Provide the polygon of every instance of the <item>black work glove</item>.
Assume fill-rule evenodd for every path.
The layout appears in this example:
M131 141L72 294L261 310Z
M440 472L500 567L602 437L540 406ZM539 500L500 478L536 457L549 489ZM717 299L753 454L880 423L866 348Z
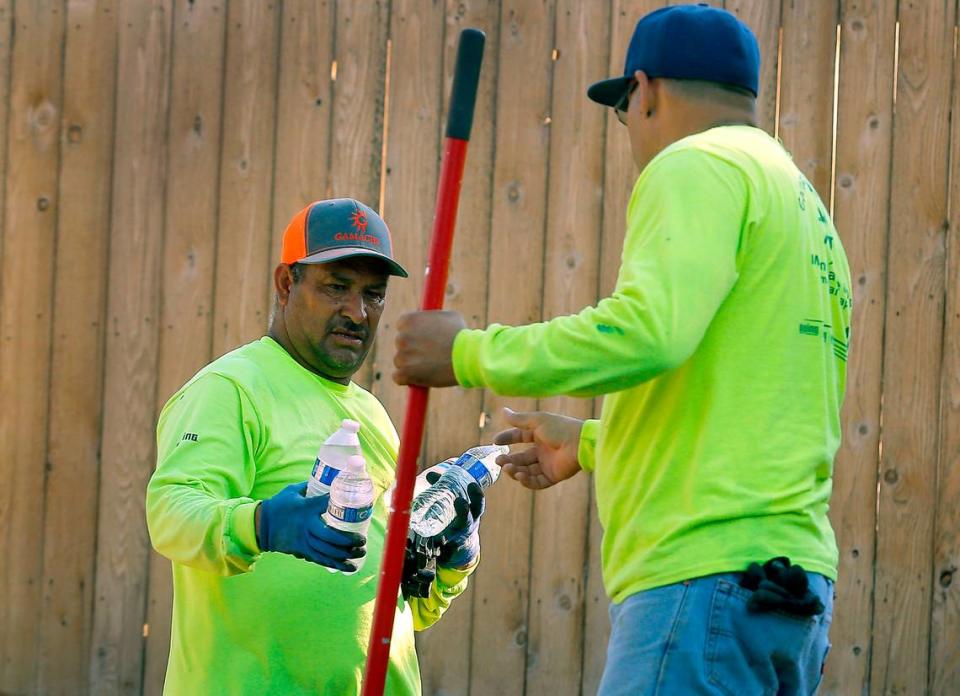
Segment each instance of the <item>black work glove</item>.
M436 576L436 557L419 552L409 540L405 552L404 563L401 580L401 588L404 598L408 599L417 597L426 598L430 596L430 590Z
M808 576L800 565L791 565L788 557L776 557L761 565L752 562L740 581L740 586L754 591L747 603L748 610L756 612L767 612L777 610L798 616L810 617L824 613L825 608L819 598L809 590Z

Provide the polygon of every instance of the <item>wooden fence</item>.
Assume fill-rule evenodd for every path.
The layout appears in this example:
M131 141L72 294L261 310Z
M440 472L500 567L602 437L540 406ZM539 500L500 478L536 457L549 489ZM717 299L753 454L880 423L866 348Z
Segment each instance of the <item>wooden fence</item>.
M160 404L210 358L263 333L270 303L270 277L284 223L305 201L330 196L355 196L383 209L407 268L422 268L438 171L439 145L458 30L471 25L487 31L488 42L447 300L471 322L528 322L576 310L610 291L618 267L625 203L634 175L625 133L610 113L585 100L588 83L619 71L634 21L663 0L0 0L0 541L0 693L160 693L165 665L171 609L169 564L150 550L144 522L144 488L154 464L154 425ZM957 88L957 0L724 0L756 30L764 55L760 112L764 128L777 132L832 209L850 258L857 298L843 445L837 465L832 512L841 547L841 573L825 694L960 694L960 319L960 184L960 92ZM536 497L510 482L493 488L484 530L484 561L466 596L419 642L425 694L594 694L602 668L609 619L598 568L599 529L585 477ZM502 404L527 409L533 402L456 389L433 397L425 459L433 461L493 436ZM376 352L359 377L400 420L404 393L389 381L395 316L418 301L420 279L394 283ZM594 403L550 398L542 406L588 416Z

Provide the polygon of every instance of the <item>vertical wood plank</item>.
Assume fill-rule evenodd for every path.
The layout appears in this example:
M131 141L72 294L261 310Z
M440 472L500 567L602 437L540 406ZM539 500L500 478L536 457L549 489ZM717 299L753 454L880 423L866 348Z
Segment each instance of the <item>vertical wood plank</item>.
M440 119L443 76L444 5L438 0L426 3L415 0L394 0L390 11L391 61L389 88L388 136L383 213L392 233L395 254L411 275L408 279L391 278L386 306L379 327L377 342L380 347L373 359L373 392L384 405L399 429L402 423L407 390L392 383L395 325L398 316L418 306L423 285L423 270L426 265L428 239L432 223L438 172Z
M282 233L293 215L310 202L324 198L330 186L330 147L332 104L331 64L333 57L335 3L330 1L293 0L283 2L282 33L280 55L273 204L272 241L269 248L271 271L279 261ZM267 299L272 306L274 295L272 279L268 278Z
M274 169L274 126L277 92L277 65L279 46L279 3L275 0L229 4L227 19L226 69L220 171L213 337L213 356L219 356L264 334L268 323L270 274L280 250L270 249L272 217L271 206Z
M423 270L426 266L428 238L432 223L438 172L444 56L445 6L441 1L393 0L390 12L391 49L388 80L387 131L383 214L392 232L395 253L410 274L408 279L391 278L387 304L377 336L378 349L373 362L373 391L387 409L399 430L403 421L407 390L394 384L390 378L393 368L395 322L399 315L418 306L423 286ZM417 636L424 693L466 693L469 619L468 605L461 596L440 623ZM428 411L431 415L436 409L436 397L442 391L434 390Z
M871 692L910 694L926 692L929 649L933 529L936 489L941 354L944 301L945 232L947 211L947 158L949 146L950 70L953 56L955 3L899 3L900 44L893 140L892 184L883 380L883 423L874 614L874 643L871 666Z
M601 143L604 153L602 228L600 240L600 272L597 285L597 299L608 296L614 289L619 268L625 231L625 212L628 199L638 175L631 153L627 131L618 121L612 109L605 109L606 124ZM585 617L584 622L583 693L596 693L602 674L610 631L609 614L609 600L603 584L600 552L603 532L596 510L595 499L591 499L590 511ZM624 60L635 25L640 18L667 4L666 0L612 0L610 23L610 53L606 73L596 78L623 74ZM600 414L600 399L594 406L595 416ZM592 476L589 487L593 490Z
M775 130L779 41L779 33L781 17L781 0L726 0L725 9L735 14L751 28L757 38L761 56L761 66L757 106L758 124L761 128L772 134Z
M601 265L599 289L599 297L604 297L613 292L619 270L626 222L626 206L639 173L632 158L628 133L625 127L619 123L612 109L607 109L607 123L604 143L605 159L603 217L603 233L601 241ZM627 48L637 21L647 14L668 4L667 0L613 0L611 27L611 51L607 76L622 75Z
M589 483L591 495L588 514L589 524L587 544L587 567L585 589L585 609L583 633L583 649L581 694L596 694L602 677L611 627L609 617L610 603L603 584L601 558L602 527L598 517L592 476ZM595 408L595 414L599 416L599 409Z
M444 129L458 41L461 30L468 27L480 28L486 35L485 52L468 155L462 187L445 306L462 312L471 327L485 326L489 255L494 123L496 101L499 0L447 0L439 136ZM424 693L467 694L469 689L472 642L478 640L473 625L475 584L472 580L467 590L450 608L442 621L429 631L417 635ZM424 461L429 464L459 453L478 443L483 394L480 390L453 389L435 390L431 395ZM489 549L500 542L491 536L484 521L481 530L484 560ZM495 507L488 507L489 518L500 513ZM418 268L412 267L413 277L420 278ZM505 481L498 486L511 485Z
M798 166L818 192L823 200L829 203L832 150L832 124L835 63L836 29L838 22L838 2L834 0L821 0L814 2L799 0L783 0L782 15L782 47L780 89L781 98L779 135Z
M940 405L941 431L933 575L933 590L929 691L934 694L960 693L960 580L960 507L956 504L960 497L960 177L960 65L955 34L952 96L951 181L949 208L950 212L947 269L947 287ZM960 23L960 17L955 16L955 22Z
M226 4L222 3L196 3L189 0L175 0L170 104L167 131L168 174L166 187L161 288L161 315L156 412L183 383L210 359L215 256L218 223L217 196L221 134ZM155 552L150 553L145 661L143 693L161 694L169 649L172 609L172 576L170 562Z
M543 319L577 312L595 302L598 284L600 241L602 230L603 156L596 144L602 141L605 125L605 109L586 98L586 88L607 70L610 60L609 51L598 48L609 46L610 8L607 3L580 3L573 0L559 0L556 12L549 171L543 298ZM536 495L532 537L529 637L530 641L526 686L528 693L580 694L583 662L584 586L589 520L590 477L583 475ZM549 397L541 403L541 409L586 419L592 415L592 400Z
M0 168L5 178L8 165L6 155L8 134L11 78L12 70L12 53L14 16L13 15L13 0L0 0ZM0 185L0 265L3 261L4 215L3 205L5 201L6 187ZM0 293L3 293L2 278L0 275ZM0 321L2 321L2 302L0 302ZM0 341L0 355L3 351L3 341Z
M144 515L144 492L155 458L155 415L163 219L163 197L166 168L166 135L172 6L165 0L147 3L119 3L118 64L107 305L107 327L94 616L90 664L90 692L98 694L141 693L144 618L149 546Z
M362 201L374 209L379 209L383 137L383 122L386 68L386 47L388 32L389 0L368 0L364 2L341 2L337 4L335 38L336 79L333 84L333 120L329 197L348 197ZM373 381L373 366L379 345L383 345L392 356L392 346L376 341L361 369L354 375L353 381L367 389L371 388Z
M492 190L493 202L487 304L489 321L517 325L535 322L541 319L543 250L550 128L549 123L555 2L551 1L534 3L506 0L501 5L499 52L488 56L488 67L496 60L498 73L495 154ZM510 480L490 490L489 505L497 513L484 520L484 560L475 575L474 600L475 605L471 661L471 694L523 694L527 658L528 636L529 569L533 494ZM485 420L480 439L488 442L503 425L500 410L506 404L519 411L536 408L531 399L503 399L487 391L483 411L494 416Z
M890 169L893 111L892 98L896 11L896 0L873 0L867 3L845 0L841 10L841 57L839 77L834 218L846 251L854 284L853 331L843 415L843 441L835 463L831 516L841 556L831 639L833 644L822 689L827 694L865 693L868 685L873 597L878 451L879 447L887 237L890 222L886 202L890 195Z
M56 226L58 203L59 128L62 99L62 59L65 7L61 0L17 4L14 16L16 40L13 44L7 141L3 253L0 269L0 395L0 476L4 482L0 496L0 527L4 544L3 570L0 574L0 626L5 627L0 640L0 690L17 693L32 691L40 617L44 514L44 482L46 474L49 383Z
M93 601L100 437L102 425L102 390L106 284L109 237L116 51L116 17L114 0L71 0L67 6L63 101L54 306L44 541L43 597L37 665L37 692L42 693L73 693L87 681Z

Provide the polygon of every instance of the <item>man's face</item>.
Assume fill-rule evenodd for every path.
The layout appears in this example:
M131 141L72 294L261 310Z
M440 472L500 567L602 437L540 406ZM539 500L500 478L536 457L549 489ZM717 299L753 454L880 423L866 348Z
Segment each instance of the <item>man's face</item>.
M323 264L304 264L302 280L291 284L285 298L282 286L278 290L288 337L299 358L316 372L332 380L344 383L359 369L373 342L384 306L388 279L387 269L383 262L373 258L356 257Z

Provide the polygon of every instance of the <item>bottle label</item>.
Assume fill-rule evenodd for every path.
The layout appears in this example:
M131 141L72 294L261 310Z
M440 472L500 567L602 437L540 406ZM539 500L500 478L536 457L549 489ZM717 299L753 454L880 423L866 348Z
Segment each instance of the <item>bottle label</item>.
M312 477L316 479L323 485L330 486L339 472L339 470L324 464L319 458L316 458L312 473ZM318 470L320 470L320 476L317 475Z
M492 483L492 476L483 461L475 458L471 457L472 461L462 463L462 465L473 478L485 489L489 487Z
M334 518L346 523L355 523L362 522L371 517L373 509L373 505L355 508L341 506L331 501L327 512Z

